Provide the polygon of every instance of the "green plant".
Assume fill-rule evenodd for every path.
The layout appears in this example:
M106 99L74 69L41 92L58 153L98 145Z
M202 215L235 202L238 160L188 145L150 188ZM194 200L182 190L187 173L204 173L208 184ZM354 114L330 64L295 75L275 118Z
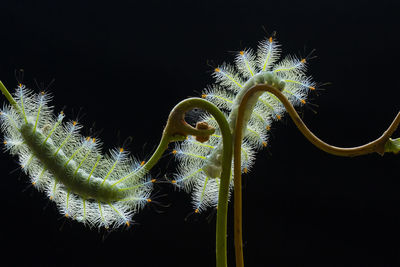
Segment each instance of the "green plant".
M309 131L295 111L292 105L304 105L307 92L315 90L316 85L305 74L306 59L287 58L276 64L280 52L278 44L271 37L261 42L257 58L251 50L239 51L236 60L240 74L236 74L232 67L225 64L215 69L214 75L222 87L211 87L203 93L202 98L193 98L182 101L172 110L157 150L147 163L140 163L134 159L130 159L123 147L113 150L110 156L102 156L97 141L91 137L81 137L77 132L80 126L76 121L62 125L63 113L53 119L51 110L47 105L49 98L45 92L34 95L20 83L13 97L1 82L0 89L11 105L1 110L2 129L5 134L5 146L11 153L19 155L21 166L31 177L33 184L40 190L46 191L50 199L55 201L64 215L93 226L116 227L125 224L129 225L131 216L145 204L152 201L149 196L154 180L147 175L171 142L184 141L172 152L180 160L178 173L171 183L190 191L194 188L194 204L195 212L200 212L208 207L218 206L217 229L217 266L226 266L226 216L230 189L235 188L235 234L237 266L243 266L241 231L241 174L248 171L252 165L255 150L266 146L268 133L272 120L280 119L286 109L302 133L314 144L326 152L342 156L355 156L375 152L399 152L399 139L392 140L390 137L400 122L399 114L390 127L378 140L361 147L345 149L329 146L317 138ZM184 119L185 113L195 107L207 111L195 128L187 124ZM231 176L233 147L234 149L234 177ZM224 110L229 114L224 114L220 109Z

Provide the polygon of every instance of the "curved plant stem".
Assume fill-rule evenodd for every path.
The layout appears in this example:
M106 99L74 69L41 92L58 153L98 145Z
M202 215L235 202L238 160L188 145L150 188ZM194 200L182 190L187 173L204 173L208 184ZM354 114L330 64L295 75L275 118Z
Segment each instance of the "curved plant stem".
M387 130L376 140L364 145L355 147L347 148L332 146L324 142L312 133L303 122L294 108L287 98L283 95L281 91L267 84L258 84L249 89L244 96L239 107L234 138L234 224L234 234L235 244L236 266L239 267L244 267L242 240L242 200L241 177L241 156L242 128L246 126L243 123L243 117L248 99L256 92L265 91L274 94L282 103L297 127L310 142L320 149L330 154L347 157L351 157L368 154L376 152L381 155L389 151L389 147L385 150L386 143L391 141L390 137L397 128L400 122L400 111L397 115Z
M162 156L163 154L168 148L169 143L172 142L172 141L169 135L165 134L163 134L159 144L155 151L148 161L143 165L143 168L147 171L151 170L154 166L159 160Z
M228 210L229 188L230 181L231 175L232 153L233 148L232 146L233 138L230 129L229 125L223 113L216 107L216 114L211 113L217 121L219 125L223 139L223 151L221 179L219 194L217 217L216 236L216 247L217 267L227 267L227 249L226 245L227 231L227 214Z
M142 167L149 171L160 158L167 148L169 143L175 141L183 141L187 135L191 135L199 137L208 137L216 131L213 128L201 130L193 127L186 123L184 118L187 111L197 108L203 109L211 114L217 122L220 128L223 141L223 150L222 167L218 206L216 232L216 267L227 267L227 243L226 239L227 233L227 217L230 177L231 179L232 145L233 139L229 125L223 113L212 103L200 98L189 98L178 103L171 112L170 114L159 145L154 153L147 163Z
M227 267L227 248L226 244L227 228L227 215L230 179L231 177L232 147L233 137L228 123L223 113L213 104L203 99L197 98L189 98L179 103L171 113L166 127L164 132L169 132L176 136L180 136L188 134L195 135L197 130L184 122L184 117L185 112L196 107L207 111L215 118L220 128L223 141L223 148L222 169L217 212L216 239L216 267ZM184 123L176 124L177 120ZM209 132L208 135L213 134Z
M215 131L215 129L204 124L195 128L186 123L185 118L186 112L195 108L200 108L210 113L216 120L220 128L223 140L223 148L222 169L219 196L216 232L216 255L217 267L227 267L227 251L226 247L227 225L227 212L229 192L229 186L231 175L232 149L232 144L233 140L229 125L224 115L215 105L208 101L200 98L189 98L177 104L170 113L166 126L164 130L159 144L156 150L148 161L142 166L146 171L150 171L159 160L167 148L170 142L179 141L184 141L188 134L195 136L201 140L207 140ZM17 103L1 81L0 82L0 90L12 106L19 112L21 112Z

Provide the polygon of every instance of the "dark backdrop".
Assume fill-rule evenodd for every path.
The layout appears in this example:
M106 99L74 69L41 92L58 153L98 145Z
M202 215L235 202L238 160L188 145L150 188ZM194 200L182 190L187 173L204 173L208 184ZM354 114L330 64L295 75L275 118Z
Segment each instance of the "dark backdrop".
M98 130L107 150L119 145L130 136L134 139L128 150L144 161L156 147L171 107L188 96L199 96L202 89L213 82L211 75L214 65L233 61L233 51L255 46L275 31L285 54L306 55L314 48L317 58L310 61L309 73L319 83L332 83L311 96L317 115L308 109L302 109L305 121L316 134L329 143L341 146L360 145L377 138L388 126L399 110L399 5L397 1L154 1L13 1L0 2L0 78L10 89L15 86L14 69L24 68L26 85L37 89L33 80L46 83L55 78L50 90L54 95L56 111L64 108L68 118L82 117L81 122ZM399 191L398 155L370 155L357 158L341 158L329 155L315 148L298 132L288 117L274 125L269 147L258 154L254 170L244 178L244 245L246 266L400 266ZM76 222L63 218L56 209L55 205L30 186L28 178L19 171L16 159L0 152L1 192L0 258L3 266L215 266L215 215L213 211L193 216L189 197L165 184L157 185L157 203L150 205L134 218L136 222L130 229L120 229L110 233L88 228ZM170 176L174 169L174 162L169 155L151 172L156 177ZM233 236L230 228L228 239L230 263L233 267Z

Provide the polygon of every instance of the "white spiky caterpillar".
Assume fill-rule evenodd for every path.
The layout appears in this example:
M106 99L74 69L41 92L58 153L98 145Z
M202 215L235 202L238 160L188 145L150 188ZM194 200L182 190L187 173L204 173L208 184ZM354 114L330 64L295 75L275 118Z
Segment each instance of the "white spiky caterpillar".
M58 116L54 116L52 109L48 104L51 98L46 92L35 94L23 85L19 84L14 95L16 106L6 104L0 112L1 129L5 135L4 139L5 149L14 155L18 155L20 164L25 173L29 175L32 183L38 190L45 191L49 198L55 201L61 213L65 216L95 227L115 228L126 223L129 227L133 215L141 209L146 203L151 201L149 197L152 189L153 180L148 177L142 163L133 158L122 148L111 150L109 155L102 155L99 141L91 137L84 137L78 133L82 126L75 121L63 123L64 115L62 111Z
M215 69L214 76L218 83L204 90L202 97L210 101L226 112L226 116L230 125L231 131L234 132L238 108L244 94L255 84L267 83L281 90L294 106L306 104L307 93L311 90L315 90L315 83L306 74L306 59L299 59L292 56L288 56L278 63L281 54L280 45L271 37L259 43L257 54L250 49L238 52L235 61L236 67L224 63ZM194 138L190 137L175 148L173 152L179 162L178 169L173 181L178 186L188 192L192 192L192 201L196 212L200 212L209 207L216 207L218 202L219 178L221 171L222 145L219 129L213 118L206 113L200 120L208 123L216 128L216 132L207 143L196 142ZM268 135L273 121L280 120L285 110L280 101L272 93L260 93L249 100L244 117L244 126L241 164L242 172L247 173L252 166L256 151L267 146ZM233 181L231 181L231 190L233 187Z

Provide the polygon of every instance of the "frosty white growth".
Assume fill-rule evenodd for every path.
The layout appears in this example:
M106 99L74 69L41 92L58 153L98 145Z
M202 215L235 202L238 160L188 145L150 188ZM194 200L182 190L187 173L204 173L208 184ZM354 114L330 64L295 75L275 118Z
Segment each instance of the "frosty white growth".
M35 94L23 85L19 84L14 95L15 102L10 105L4 106L0 112L1 128L5 135L4 140L5 147L12 155L18 155L21 168L30 176L32 184L39 190L45 192L51 200L55 201L61 213L66 216L92 226L117 227L123 224L129 224L133 214L140 210L146 203L150 201L149 197L152 187L152 181L146 174L140 163L129 155L123 148L112 150L109 155L102 155L99 141L92 137L85 137L79 134L81 127L76 121L62 123L64 116L62 112L54 117L52 109L48 104L51 98L46 92Z
M150 196L153 184L156 180L149 177L148 173L161 157L171 142L182 141L172 152L180 163L172 183L193 193L193 203L196 213L217 205L216 250L217 267L227 267L226 239L227 235L227 208L230 191L235 186L234 224L236 265L243 266L241 206L241 173L247 173L252 166L256 151L266 146L271 125L274 120L280 120L286 110L299 129L310 142L322 150L338 156L357 156L376 152L382 155L386 152L398 153L400 149L400 139L390 139L400 123L400 112L380 138L363 146L348 148L334 147L323 142L306 127L293 106L305 105L308 92L316 89L316 84L305 74L307 60L289 56L279 62L280 47L272 37L260 42L257 54L250 49L238 52L236 59L236 68L227 64L215 68L214 76L218 84L205 89L201 98L189 98L177 104L171 112L158 147L148 161L139 163L122 148L112 149L108 155L102 155L99 141L91 136L85 137L79 134L81 125L74 120L63 124L64 114L53 115L52 109L48 104L51 98L45 91L35 94L19 83L13 97L0 81L0 90L10 103L0 110L0 120L6 150L19 157L21 167L30 177L32 184L38 189L45 192L51 200L55 201L62 214L91 226L102 227L117 227L131 222L132 216L151 200ZM199 108L205 111L195 128L185 122L185 113L195 108Z
M202 98L213 103L225 112L231 131L235 133L235 127L238 110L244 95L256 84L269 84L280 90L294 106L306 104L307 92L316 89L316 83L311 81L311 77L305 75L307 59L299 59L293 56L288 56L279 62L281 50L278 42L271 37L259 43L257 54L250 49L238 52L235 60L236 68L225 63L215 69L214 75L218 84L208 87L202 94ZM193 203L195 212L200 212L209 207L216 207L218 203L218 198L221 168L221 158L223 147L220 141L221 137L218 127L213 117L206 114L201 119L216 128L216 133L212 135L208 142L202 143L190 138L177 146L173 152L179 162L178 170L173 182L187 191L192 193ZM242 152L241 163L242 172L247 173L253 165L256 150L267 146L269 133L273 121L282 119L285 109L280 100L270 92L259 92L252 97L245 107L244 122L244 140L241 148Z

